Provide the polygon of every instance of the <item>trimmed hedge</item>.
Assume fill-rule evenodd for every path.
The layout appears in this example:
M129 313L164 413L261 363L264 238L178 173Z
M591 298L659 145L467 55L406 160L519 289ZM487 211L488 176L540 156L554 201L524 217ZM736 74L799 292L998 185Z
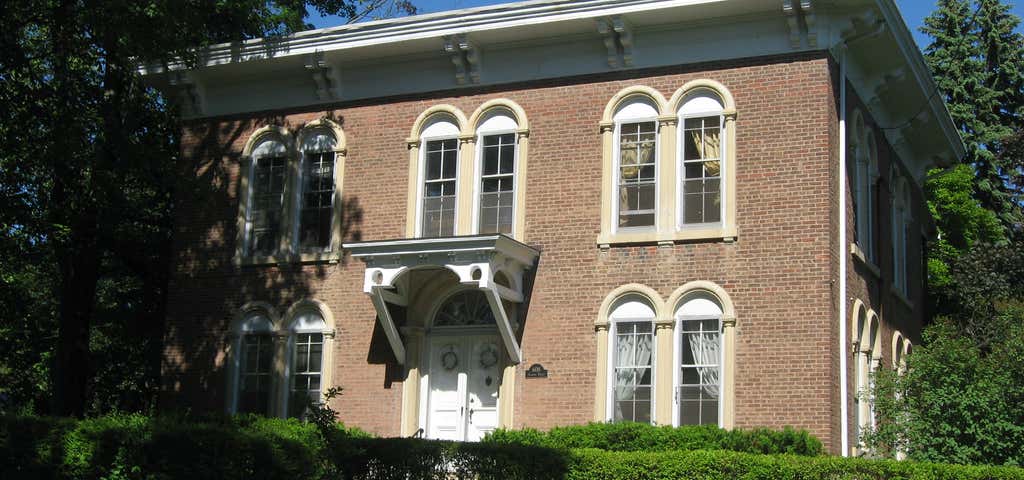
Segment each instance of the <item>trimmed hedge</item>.
M678 479L821 480L1024 480L1024 469L1009 467L978 467L786 454L766 455L720 450L664 451L609 451L591 448L575 449L553 448L540 445L549 434L534 431L498 433L482 443L463 443L401 438L372 438L362 431L340 427L328 434L330 442L326 444L314 426L296 421L246 416L204 419L156 418L128 415L104 417L80 421L29 417L0 417L0 479L62 479L156 480L257 479L313 480L317 479L432 480L472 479L477 480L517 479L616 480L636 479L659 480ZM604 444L617 448L640 446L635 426L607 429L582 425L580 432L565 437L600 442L599 432L614 433ZM702 445L713 445L705 437L717 440L716 434L692 429L690 438L704 439ZM503 436L534 439L531 445L495 441Z
M681 450L727 450L741 452L767 454L791 454L812 456L821 455L823 451L821 442L805 431L788 427L780 431L761 428L745 430L741 429L727 430L712 426L684 426L680 427L656 426L641 423L622 422L618 423L592 423L585 425L557 427L545 433L534 429L512 430L497 430L485 438L485 442L527 445L561 449L590 448L612 451L658 451Z
M760 455L726 451L618 452L612 452L594 449L573 450L567 480L661 480L680 479L731 480L739 478L746 480L991 480L1024 480L1024 469L1013 467L980 467L887 460L875 460L826 456L814 457L790 455Z

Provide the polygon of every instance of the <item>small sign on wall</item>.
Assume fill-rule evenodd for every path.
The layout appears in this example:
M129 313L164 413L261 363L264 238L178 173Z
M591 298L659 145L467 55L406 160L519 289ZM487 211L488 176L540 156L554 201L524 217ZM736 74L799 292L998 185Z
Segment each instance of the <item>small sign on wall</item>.
M528 368L525 373L526 378L548 378L548 371L540 364L535 363Z

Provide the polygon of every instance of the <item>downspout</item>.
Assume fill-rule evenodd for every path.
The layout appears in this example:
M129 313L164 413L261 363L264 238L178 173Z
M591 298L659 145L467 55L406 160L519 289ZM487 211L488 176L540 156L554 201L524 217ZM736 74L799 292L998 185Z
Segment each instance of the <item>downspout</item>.
M849 433L847 359L847 328L846 315L847 307L846 303L847 291L847 250L846 173L847 152L846 105L847 45L845 41L839 47L840 78L839 135L839 165L838 176L839 212L838 238L839 266L839 306L838 310L839 330L839 337L841 442L842 456L849 456Z

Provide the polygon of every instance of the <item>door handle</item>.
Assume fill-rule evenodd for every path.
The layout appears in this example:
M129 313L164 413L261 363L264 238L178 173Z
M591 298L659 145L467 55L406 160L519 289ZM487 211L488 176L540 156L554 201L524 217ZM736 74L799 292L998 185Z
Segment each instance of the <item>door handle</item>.
M472 423L472 421L474 410L475 409L471 408L469 409L468 422L471 423Z

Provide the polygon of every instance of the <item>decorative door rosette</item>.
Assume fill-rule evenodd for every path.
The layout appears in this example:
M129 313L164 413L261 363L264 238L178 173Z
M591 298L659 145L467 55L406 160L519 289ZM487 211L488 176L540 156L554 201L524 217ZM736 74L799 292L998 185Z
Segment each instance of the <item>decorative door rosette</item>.
M448 344L443 347L444 350L440 357L442 367L448 371L454 370L458 366L459 362L458 355L454 344Z
M486 343L481 345L478 358L481 367L485 369L489 369L498 363L499 355L498 347L493 343Z

